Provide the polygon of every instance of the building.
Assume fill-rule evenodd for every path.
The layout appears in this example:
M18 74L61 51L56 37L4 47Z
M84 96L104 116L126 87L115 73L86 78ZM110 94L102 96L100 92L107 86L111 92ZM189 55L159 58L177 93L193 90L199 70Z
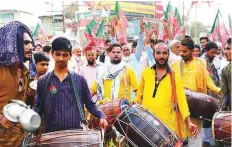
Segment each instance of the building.
M8 10L0 10L0 27L1 27L6 24L10 22L15 20L19 21L23 23L29 27L32 32L40 20L34 15L30 13L14 9L10 10L10 9Z

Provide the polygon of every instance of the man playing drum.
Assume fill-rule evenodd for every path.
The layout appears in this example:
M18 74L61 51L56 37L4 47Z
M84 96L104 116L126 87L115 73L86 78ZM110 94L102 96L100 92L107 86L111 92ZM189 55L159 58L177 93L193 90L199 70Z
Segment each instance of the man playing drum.
M181 121L187 125L189 130L191 131L192 135L196 135L198 132L197 126L191 122L190 115L185 95L182 85L180 77L178 74L175 74L174 79L176 87L176 95L177 103L182 118L177 118L180 120L177 120L176 112L174 109L174 104L172 91L171 76L171 70L168 64L168 58L170 53L166 44L162 43L158 43L155 47L153 53L154 59L155 57L156 64L151 67L147 67L143 72L140 84L135 102L141 104L150 111L154 113L159 119L173 131L180 136L178 129L182 131L184 126L177 127L177 121ZM186 137L185 135L181 137Z
M171 67L176 73L181 75L181 79L182 81L183 87L188 89L194 91L202 93L207 94L207 88L211 91L216 94L219 94L220 90L220 88L216 87L207 71L207 66L205 60L199 58L195 58L193 55L194 48L194 44L193 40L189 38L184 38L186 39L181 40L181 44L180 51L182 59L182 60L174 62L171 66ZM202 129L201 123L203 122L199 119L193 119L193 122L198 125L199 132L196 137L190 137L192 136L189 132L185 135L189 137L188 140L188 146L193 147L197 147L202 145Z
M100 128L107 128L107 122L105 118L105 114L100 110L97 107L91 98L87 83L83 76L79 75L74 72L68 70L68 61L71 57L71 51L72 47L71 43L67 38L59 37L52 42L52 55L55 61L55 67L53 71L46 74L40 77L37 84L36 103L33 109L40 114L44 114L45 126L45 132L50 132L62 130L80 129L83 121L85 120L84 115L84 104L88 111L100 119Z

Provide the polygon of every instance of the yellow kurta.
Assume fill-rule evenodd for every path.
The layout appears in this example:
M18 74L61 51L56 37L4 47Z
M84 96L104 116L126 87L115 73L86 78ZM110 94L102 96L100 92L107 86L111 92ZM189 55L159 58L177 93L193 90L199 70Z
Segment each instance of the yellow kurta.
M138 89L138 82L135 71L130 67L126 67L126 77L124 76L124 72L121 72L120 77L120 84L118 98L125 98L131 101L131 87L133 91L134 91ZM111 89L113 80L112 79L110 80L104 80L104 98L108 98L112 99L111 94ZM96 94L97 92L97 82L95 81L91 87L91 91ZM124 78L126 78L126 85L124 82ZM125 84L126 86L127 88L125 88ZM125 90L127 89L127 91Z
M195 58L189 63L183 63L183 71L182 76L181 74L180 61L177 61L173 63L170 65L172 70L173 70L178 74L181 75L182 82L184 88L188 88L189 90L196 91L198 92L197 81L197 76L201 76L196 73L206 73L205 78L206 83L205 83L204 87L206 87L215 93L219 93L220 92L220 88L216 87L207 71L206 63L204 60L204 59ZM198 126L199 131L200 131L201 121L200 119L195 119L191 118L192 122ZM186 130L188 131L188 136L191 136L191 132L189 131L188 130L186 125ZM200 71L200 72L197 70L206 70L204 71ZM198 61L201 60L200 62Z
M159 119L173 131L177 134L179 135L177 125L176 114L173 108L174 106L172 94L172 90L170 74L168 72L166 75L160 82L154 98L153 99L153 94L155 87L155 70L150 67L148 67L143 71L139 87L135 101L135 102L140 104L156 115ZM185 122L186 117L190 115L183 87L182 86L180 76L176 74L175 77L176 87L177 101L181 115L181 120L179 121ZM181 136L185 137L184 134Z

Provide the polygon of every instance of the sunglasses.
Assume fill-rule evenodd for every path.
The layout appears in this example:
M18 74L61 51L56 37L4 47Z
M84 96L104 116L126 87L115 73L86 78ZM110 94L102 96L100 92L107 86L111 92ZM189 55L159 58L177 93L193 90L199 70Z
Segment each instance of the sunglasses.
M32 44L32 41L28 40L24 40L24 45Z

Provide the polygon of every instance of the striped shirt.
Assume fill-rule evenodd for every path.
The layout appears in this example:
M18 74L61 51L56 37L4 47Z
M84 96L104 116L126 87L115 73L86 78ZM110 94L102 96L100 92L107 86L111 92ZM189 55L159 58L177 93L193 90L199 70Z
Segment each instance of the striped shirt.
M57 76L52 71L51 76L46 90L45 87L48 74L44 75L38 80L36 98L36 103L33 109L37 112L39 112L39 103L43 101L44 107L42 111L44 115L46 132L50 132L62 130L80 129L80 114L78 109L76 100L71 82L71 77L68 75L61 83ZM88 111L99 118L104 118L105 114L97 108L95 104L92 100L87 83L82 76L76 74L75 79L73 79L77 82L78 92L79 98L83 108L85 103L85 105ZM47 93L45 97L42 96L45 90L46 94Z

